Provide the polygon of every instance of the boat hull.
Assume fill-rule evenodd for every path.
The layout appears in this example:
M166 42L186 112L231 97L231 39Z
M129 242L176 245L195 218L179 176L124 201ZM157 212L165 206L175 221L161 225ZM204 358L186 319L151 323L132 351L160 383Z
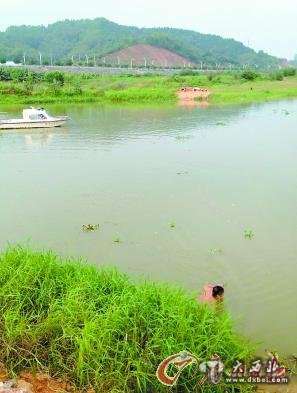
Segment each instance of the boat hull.
M23 129L42 128L46 128L59 127L66 123L66 119L62 119L52 120L39 121L21 122L17 122L19 121L13 122L14 121L8 122L4 121L0 121L0 129Z

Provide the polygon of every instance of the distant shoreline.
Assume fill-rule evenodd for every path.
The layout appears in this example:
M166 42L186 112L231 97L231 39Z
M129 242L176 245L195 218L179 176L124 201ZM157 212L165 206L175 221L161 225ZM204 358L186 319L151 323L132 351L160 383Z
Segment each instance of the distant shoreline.
M257 74L251 70L244 73L232 72L199 72L191 70L184 70L171 75L130 74L130 70L126 69L126 73L119 75L88 73L63 73L59 71L39 72L17 67L6 68L0 68L0 103L5 104L35 104L33 105L52 103L89 103L114 104L121 103L140 104L165 103L174 104L178 102L177 94L181 88L186 86L201 87L209 90L210 94L207 100L208 104L223 105L250 104L251 103L285 99L297 98L297 78L295 69L287 69L270 73Z

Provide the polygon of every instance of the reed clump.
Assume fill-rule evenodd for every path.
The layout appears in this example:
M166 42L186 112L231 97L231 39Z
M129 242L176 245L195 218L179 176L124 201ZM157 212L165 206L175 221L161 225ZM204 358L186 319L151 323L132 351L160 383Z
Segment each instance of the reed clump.
M227 368L231 366L236 359L249 359L251 352L250 346L234 332L232 320L227 312L217 312L209 307L197 304L193 297L180 289L166 284L142 281L135 282L115 269L106 267L100 268L88 265L81 261L63 260L51 252L38 252L17 246L6 249L0 255L0 360L12 371L18 371L25 368L47 370L54 376L60 377L72 382L81 389L95 388L96 392L164 392L169 390L160 385L156 378L155 373L158 364L169 355L185 350L189 351L204 359L209 359L213 353L219 353ZM196 380L192 379L194 370L188 369L182 376L176 388L170 391L182 393L199 391ZM220 386L211 385L203 387L205 392L235 391L233 386L225 387L223 382ZM243 392L246 387L238 385L236 392Z

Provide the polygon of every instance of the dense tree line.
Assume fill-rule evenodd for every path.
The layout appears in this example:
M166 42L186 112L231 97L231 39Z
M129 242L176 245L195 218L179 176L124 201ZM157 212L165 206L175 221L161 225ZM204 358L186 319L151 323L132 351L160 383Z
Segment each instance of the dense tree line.
M198 33L193 31L169 28L141 28L118 25L103 18L98 18L93 20L67 20L44 26L13 26L0 33L0 63L11 60L19 63L24 61L28 64L38 64L40 60L44 64L86 64L93 65L106 55L115 51L137 43L146 43L170 50L184 57L197 64L205 63L214 67L230 65L235 66L251 67L260 69L277 67L280 60L261 51L257 52L232 39L225 39L219 36Z

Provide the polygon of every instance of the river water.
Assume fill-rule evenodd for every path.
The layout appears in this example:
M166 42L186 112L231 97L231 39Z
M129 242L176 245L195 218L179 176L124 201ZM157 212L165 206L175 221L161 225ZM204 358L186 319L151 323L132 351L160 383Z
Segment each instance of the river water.
M17 242L37 248L53 248L58 254L87 257L92 263L113 265L130 274L180 284L188 290L197 292L206 281L226 284L226 301L237 321L238 329L259 344L259 351L264 348L275 349L284 354L297 353L296 333L297 317L295 301L297 268L297 101L291 101L240 107L115 107L111 108L94 105L59 105L47 107L52 114L67 114L72 118L64 128L40 131L4 132L0 134L0 247ZM19 115L20 107L0 106L0 117ZM81 231L82 224L100 224L99 230L91 233ZM244 237L244 231L250 231L251 238Z

